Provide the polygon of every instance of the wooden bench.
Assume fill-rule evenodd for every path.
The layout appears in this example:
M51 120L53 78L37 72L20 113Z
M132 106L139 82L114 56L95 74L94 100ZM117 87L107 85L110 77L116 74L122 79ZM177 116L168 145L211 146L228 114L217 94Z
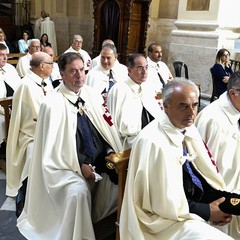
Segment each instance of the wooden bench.
M27 54L25 53L10 53L9 55L8 53L8 58L7 63L11 64L15 66L17 65L19 58L24 56Z
M26 55L26 53L12 53L8 54L8 59L7 61L8 63L13 65L16 66L18 62L20 57L22 57ZM58 61L58 56L54 56L53 61L56 62Z
M131 149L127 149L129 150L122 151L118 153L114 154L111 155L106 157L106 161L110 162L115 168L118 174L118 199L117 214L116 229L116 240L120 240L119 229L119 221L120 217L121 209L123 198L125 187L126 180L127 174L128 164L131 151Z
M5 116L4 114L5 120L5 141L7 142L8 131L9 127L10 119L10 108L12 105L12 97L6 97L4 98L0 98L0 105L4 108ZM0 163L0 169L4 169L2 170L6 171L6 164L5 160L1 160Z

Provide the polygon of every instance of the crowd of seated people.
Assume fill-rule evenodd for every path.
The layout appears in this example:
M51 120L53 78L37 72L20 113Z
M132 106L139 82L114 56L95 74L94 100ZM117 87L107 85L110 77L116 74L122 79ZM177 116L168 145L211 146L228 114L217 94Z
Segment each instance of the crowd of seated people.
M19 51L27 54L20 58L14 72L18 73L18 85L12 87L13 103L6 154L7 172L7 196L16 198L17 225L21 233L28 239L78 239L95 239L93 224L108 216L117 209L117 174L114 168L106 164L105 157L126 149L133 148L124 198L123 211L120 220L120 231L121 239L177 239L191 239L193 233L201 240L200 226L205 230L210 239L228 239L239 237L236 230L238 226L238 203L229 210L231 199L240 202L237 192L239 169L234 167L239 155L239 104L240 75L233 73L229 64L230 51L221 48L216 55L216 62L211 71L218 82L218 99L197 116L199 91L191 80L174 79L166 64L162 62L162 49L159 43L151 43L148 48L148 57L138 53L130 55L126 65L119 63L116 45L110 40L103 42L99 57L93 61L88 52L83 49L83 37L74 33L70 47L58 56L58 62L54 63L54 52L47 34L42 34L41 39L30 37L28 31L23 31L19 44ZM8 74L6 69L7 54L12 51L4 33L0 29L0 70L4 70L1 83L11 85L3 76ZM185 162L194 156L190 165L204 187L197 188ZM208 114L215 111L217 116L222 111L220 119L227 113L225 121L230 133L228 135L219 121ZM219 140L228 138L235 150L232 154L226 143ZM175 185L168 188L163 184L170 182L173 176ZM156 97L159 92L163 92L163 99L159 101ZM225 167L227 160L232 169L231 174ZM212 225L222 227L221 232L215 229ZM214 144L217 133L219 144ZM184 143L188 152L182 152ZM159 189L153 184L159 181ZM206 144L200 142L201 137ZM169 171L172 167L174 174Z

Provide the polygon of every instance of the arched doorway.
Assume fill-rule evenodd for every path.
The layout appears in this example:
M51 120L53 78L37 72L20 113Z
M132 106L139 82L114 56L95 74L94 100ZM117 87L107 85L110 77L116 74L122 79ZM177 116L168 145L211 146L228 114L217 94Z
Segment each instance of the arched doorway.
M152 0L93 0L94 14L94 33L93 54L94 56L98 55L101 49L101 45L103 40L110 37L114 41L119 53L119 61L124 64L125 64L128 58L131 53L145 53L145 48L147 33L147 29L149 14L149 6Z

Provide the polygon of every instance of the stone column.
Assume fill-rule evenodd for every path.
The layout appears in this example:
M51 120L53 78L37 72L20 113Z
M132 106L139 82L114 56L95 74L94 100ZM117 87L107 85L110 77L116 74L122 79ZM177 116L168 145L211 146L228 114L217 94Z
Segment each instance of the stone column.
M175 23L176 29L172 31L168 62L181 61L185 62L187 64L189 72L189 78L195 82L201 84L202 94L211 95L212 87L211 77L209 69L214 65L216 53L220 48L227 48L232 53L231 58L235 58L235 46L236 41L240 36L239 31L240 19L237 18L240 5L240 0L179 0L178 17Z

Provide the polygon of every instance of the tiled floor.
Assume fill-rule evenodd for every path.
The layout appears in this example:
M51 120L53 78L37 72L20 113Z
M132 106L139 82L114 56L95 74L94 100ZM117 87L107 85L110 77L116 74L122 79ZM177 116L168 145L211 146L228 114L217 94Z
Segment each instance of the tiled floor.
M6 181L6 177L5 173L1 170L0 171L0 240L23 240L25 239L19 232L16 226L15 203L13 198L7 198L5 195Z

